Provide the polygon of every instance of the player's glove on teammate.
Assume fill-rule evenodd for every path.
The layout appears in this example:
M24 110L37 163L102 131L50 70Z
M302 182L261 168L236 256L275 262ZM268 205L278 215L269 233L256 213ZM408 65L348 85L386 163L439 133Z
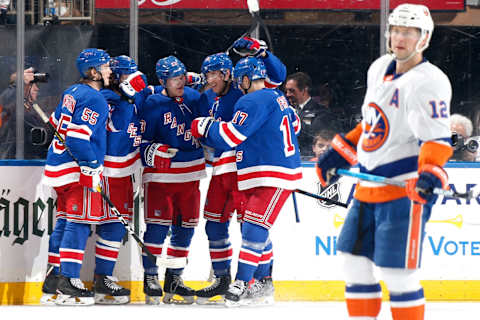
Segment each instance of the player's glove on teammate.
M195 138L206 137L208 136L208 132L211 126L215 121L213 117L198 117L193 120L191 124L191 130L192 134Z
M422 204L433 203L437 200L438 195L434 194L433 191L435 188L439 188L446 189L448 186L448 176L444 169L436 165L426 164L419 171L419 175L418 179L412 179L407 181L406 189L408 197L412 200Z
M236 40L233 45L233 50L238 54L243 57L248 56L253 56L258 57L265 53L268 47L264 40L260 40L246 36Z
M80 174L79 183L83 186L88 188L95 192L100 192L102 189L101 181L102 177L103 166L101 165L96 161L79 161L80 170Z
M170 168L171 159L175 156L178 151L176 148L172 148L168 145L159 143L153 143L147 147L144 152L144 156L146 164L151 167L154 167L158 169L165 169Z
M121 91L126 97L131 99L134 98L135 94L139 92L144 89L147 85L147 80L145 76L142 72L138 71L129 75L125 80L120 83L119 87Z
M187 72L186 79L186 85L191 87L195 89L198 88L202 87L206 82L203 74L200 74L192 72Z
M321 183L323 187L335 182L339 179L339 176L331 172L333 168L335 170L341 168L348 168L357 163L356 146L343 135L337 134L331 142L331 147L324 154L320 156L316 165L316 171Z

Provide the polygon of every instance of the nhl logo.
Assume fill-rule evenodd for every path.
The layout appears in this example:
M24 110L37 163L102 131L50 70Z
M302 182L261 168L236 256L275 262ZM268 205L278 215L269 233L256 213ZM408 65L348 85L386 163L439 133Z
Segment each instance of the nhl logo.
M323 197L337 201L340 201L340 197L339 184L338 182L332 184L324 188L323 188L319 182L317 183L318 187L318 194ZM322 200L317 200L318 204L323 207L328 208L334 207L335 205Z

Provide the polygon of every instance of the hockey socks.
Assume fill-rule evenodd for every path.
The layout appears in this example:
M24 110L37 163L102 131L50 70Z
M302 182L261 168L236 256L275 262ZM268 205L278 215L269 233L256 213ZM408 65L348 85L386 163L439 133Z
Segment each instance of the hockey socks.
M271 277L272 275L271 271L273 266L273 249L272 242L268 238L267 243L267 244L263 250L262 255L261 255L257 269L255 272L253 277L258 280L260 280L266 277Z
M265 242L267 241L269 233L267 229L249 222L245 221L242 226L242 243L239 256L238 268L236 278L245 282L249 282L252 278L257 268L265 246Z
M54 267L52 272L55 276L59 274L60 260L60 255L59 251L67 219L57 219L54 230L50 236L49 240L48 259L48 264Z
M156 257L160 257L162 253L163 244L169 230L169 226L161 225L157 224L147 223L146 230L144 237L144 241L145 245L150 252ZM154 275L158 273L158 268L150 259L144 252L142 258L143 266L146 274L150 275Z
M167 258L172 258L187 257L189 252L189 248L194 232L194 228L187 228L179 226L173 226L172 224L171 228L172 234L170 240L170 244L167 250ZM179 275L183 272L183 267L178 269L168 269L168 271L174 274Z
M121 245L121 241L126 231L123 225L119 222L115 222L99 225L97 227L97 238L95 250L95 274L99 275L112 276L114 267L118 257L119 250Z
M380 312L382 300L381 301L382 294L381 287L379 283L368 285L360 284L346 285L345 294L347 308L350 319L360 318L363 319L376 319L376 318Z
M424 320L425 302L423 288L422 288L417 291L402 293L390 293L390 303L392 316L393 320Z
M229 240L229 236L228 232L229 222L222 223L207 220L205 228L206 232L209 242L209 251L213 269L214 273L217 277L226 275L230 269L233 251Z
M67 221L65 227L63 236L60 247L60 254L61 274L69 278L79 278L83 259L84 251L88 237L90 233L90 225L86 224Z

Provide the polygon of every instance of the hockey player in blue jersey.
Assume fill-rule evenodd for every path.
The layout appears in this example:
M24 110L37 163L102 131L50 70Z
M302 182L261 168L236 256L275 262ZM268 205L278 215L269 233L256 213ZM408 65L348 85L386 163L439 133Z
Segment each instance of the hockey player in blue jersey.
M297 186L302 176L298 144L295 134L299 129L298 118L282 93L277 90L265 88L266 68L262 60L254 57L247 57L240 60L235 67L234 76L239 89L246 93L235 105L232 121L216 121L211 117L199 117L192 122L192 135L208 146L220 149L236 148L236 156L238 187L245 198L242 231L242 245L240 251L236 279L230 286L225 295L227 305L236 305L246 303L248 283L253 277L269 239L269 230L275 221L283 205L290 194Z
M134 174L140 170L141 164L139 149L141 141L141 127L137 110L144 99L137 99L141 103L131 104L131 95L146 87L146 81L133 59L127 56L118 56L111 60L110 65L112 72L111 82L109 87L100 91L106 99L110 109L109 117L107 121L107 144L102 183L104 191L124 218L130 221L133 211L134 190L133 185ZM94 281L95 303L100 304L123 304L130 302L130 290L124 288L118 284L118 280L112 275L119 252L121 241L126 231L125 227L118 219L108 204L104 200L103 209L105 218L102 224L98 225L96 229L97 237L95 251L95 272ZM144 92L138 93L147 95L151 92L148 88Z
M206 177L203 150L198 142L191 135L190 125L194 117L194 110L198 109L199 92L185 86L186 69L182 62L175 57L171 56L158 60L156 67L157 76L163 88L161 92L153 94L146 99L141 118L145 123L145 131L142 138L141 154L145 167L143 175L145 198L145 221L147 225L144 240L146 247L155 255L160 256L167 233L171 230L170 244L167 250L167 258L187 257L195 226L198 226L200 201L199 180ZM195 291L184 285L181 276L183 269L169 269L165 273L163 303L193 303ZM143 259L144 272L144 290L147 304L158 304L163 293L158 282L158 268L144 254ZM174 300L174 295L180 296L182 300Z
M212 177L210 182L204 209L204 217L207 221L205 228L208 237L210 254L215 281L212 285L196 292L198 304L212 303L211 298L219 295L223 297L231 281L230 268L232 256L232 250L228 230L230 220L236 210L238 222L242 222L242 194L238 189L236 167L235 149L231 148L227 150L217 149L206 152L213 157L206 160L213 166ZM202 64L202 75L206 79L209 89L203 93L200 102L200 115L212 117L219 121L231 121L234 114L233 109L236 102L243 96L243 92L237 88L232 79L232 62L226 53L217 53L207 57ZM267 49L263 42L256 39L245 37L236 41L234 45L235 51L261 43L255 52L251 53L262 59L266 67L268 78L265 79L265 86L271 86L279 85L286 78L286 69L282 62ZM256 285L251 287L257 289L271 279L272 250L270 244L262 255L258 268L254 276Z
M51 265L42 289L45 294L41 302L52 303L51 295L57 293L55 303L61 305L89 305L94 303L94 293L84 287L83 282L79 279L86 242L90 232L90 224L98 224L105 221L102 208L102 198L97 191L101 186L101 177L106 149L106 125L109 111L108 106L100 91L103 86L108 86L111 73L109 65L110 55L101 49L84 49L75 62L82 77L81 81L65 90L60 103L49 120L64 140L65 144L55 136L49 148L43 179L44 183L53 187L57 194L57 221L53 232L50 237L48 262Z

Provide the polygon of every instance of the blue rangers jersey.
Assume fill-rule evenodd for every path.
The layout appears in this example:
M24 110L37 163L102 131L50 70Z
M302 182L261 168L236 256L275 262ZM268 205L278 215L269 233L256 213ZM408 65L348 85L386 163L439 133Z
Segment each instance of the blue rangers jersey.
M196 117L200 93L191 88L185 87L183 97L174 99L160 94L153 94L146 99L141 118L145 124L145 130L142 136L141 152L142 160L145 166L145 150L151 143L160 143L168 145L179 150L171 160L170 168L166 169L161 169L145 167L143 174L143 182L159 182L174 183L195 181L206 177L205 165L205 161L202 148L196 139L191 135L191 122Z
M235 104L243 95L242 91L238 89L237 85L232 81L227 93L223 96L217 96L215 92L211 89L204 92L201 97L199 105L199 116L207 116L215 118L218 121L231 121L233 117ZM210 157L206 159L207 163L211 164L213 168L212 175L219 175L236 171L236 164L235 149L231 148L224 150L218 148L213 151L207 147L207 153ZM276 56L267 51L268 56L262 59L266 67L268 77L265 81L265 86L270 88L278 86L286 79L286 67Z
M300 122L294 110L289 105L285 97L278 89L264 89L242 96L235 105L232 121L216 121L210 127L207 137L203 139L208 146L221 149L236 148L236 160L239 190L243 190L263 186L278 187L291 190L296 189L302 176L299 148L296 136L300 129Z
M131 175L142 167L139 149L142 137L141 132L141 126L137 112L137 107L121 97L120 95L109 89L103 89L101 92L107 101L110 109L109 117L107 123L107 149L104 162L104 168L103 175L110 177L123 177Z
M66 149L67 146L77 161L96 161L100 164L103 164L106 151L106 124L109 111L107 102L99 91L85 84L75 84L69 88L63 93L61 101L50 118L51 123L65 140L66 146L55 136L52 141L48 152L44 175L44 183L51 186L60 186L79 181L80 171L78 165Z

